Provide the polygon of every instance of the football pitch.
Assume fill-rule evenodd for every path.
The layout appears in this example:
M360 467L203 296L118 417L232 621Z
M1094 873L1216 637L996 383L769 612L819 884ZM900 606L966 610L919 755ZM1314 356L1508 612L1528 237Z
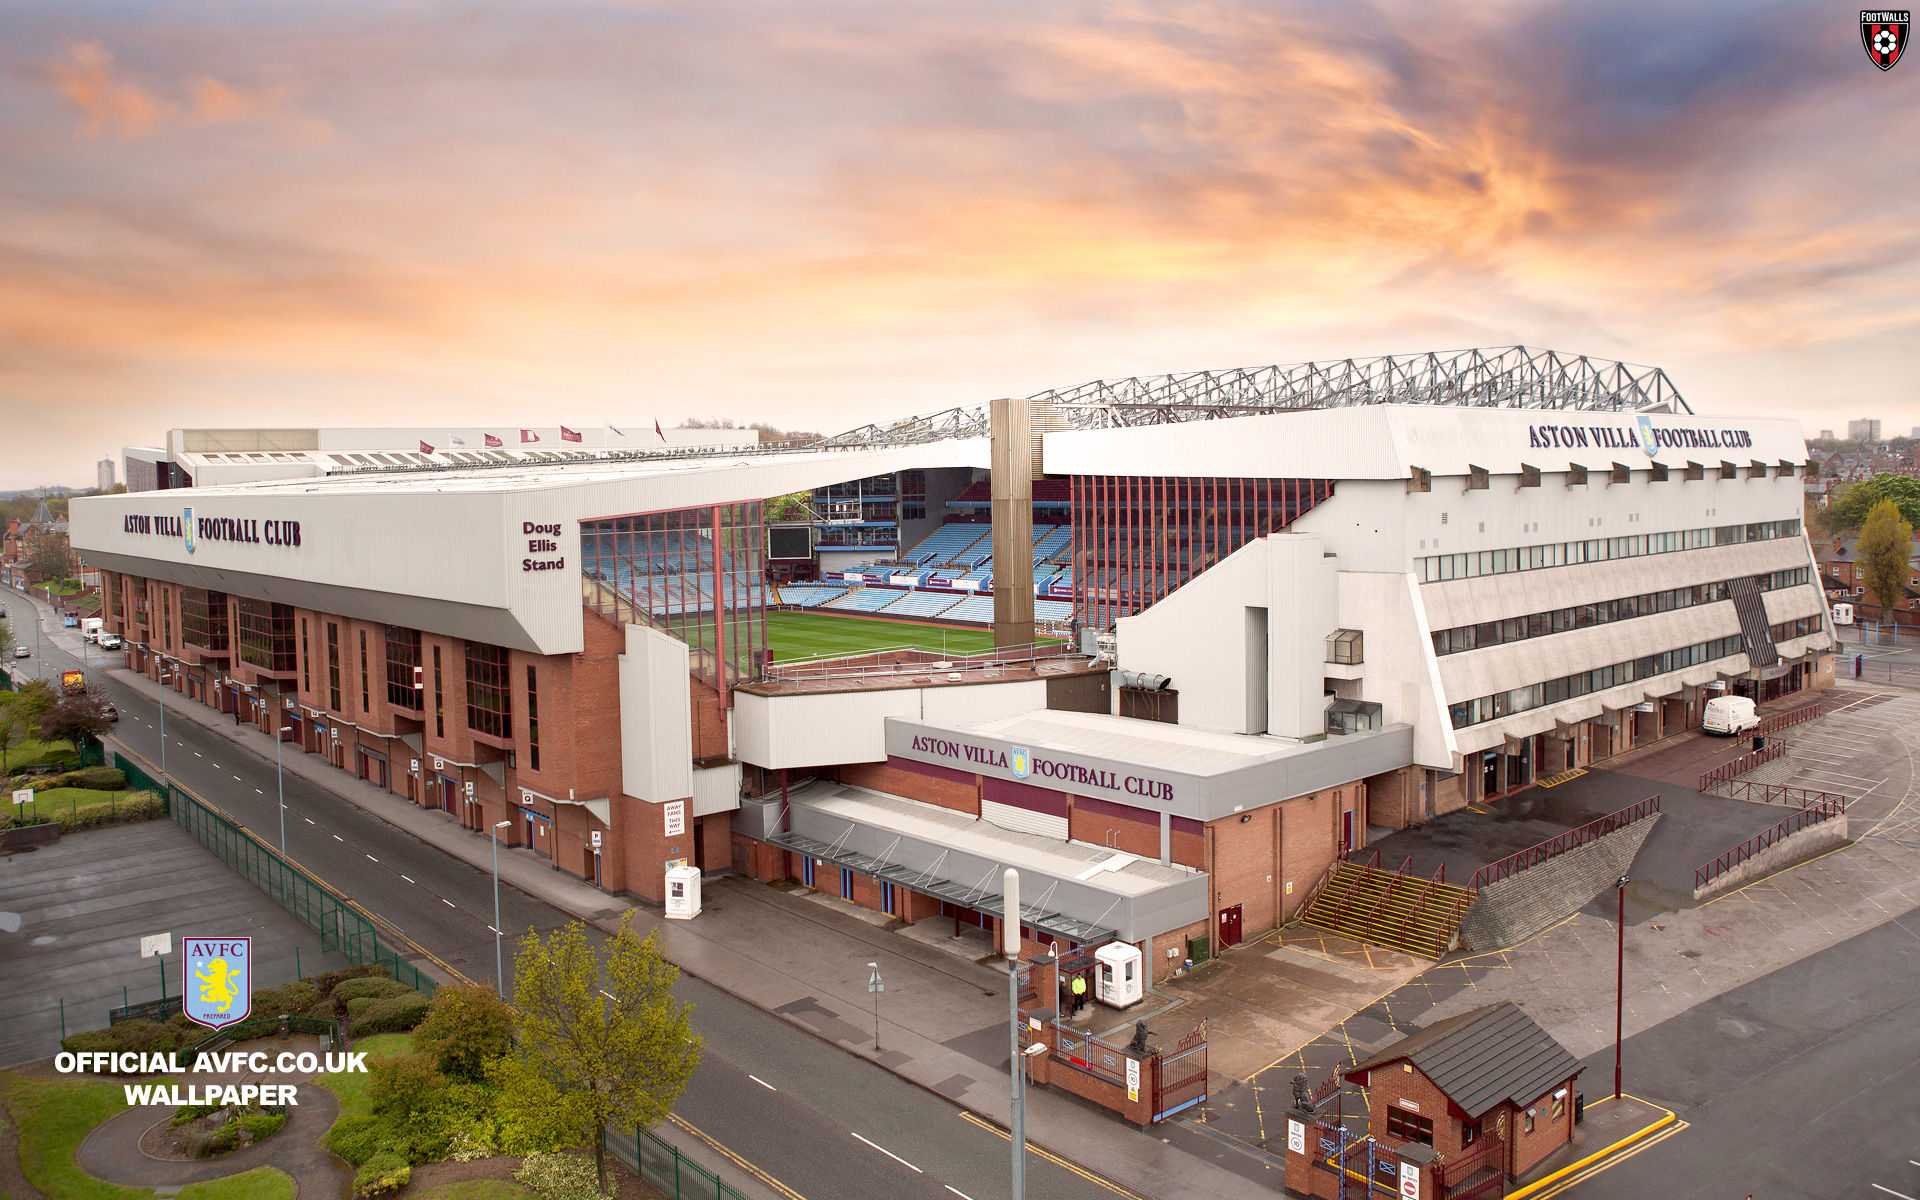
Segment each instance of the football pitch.
M767 612L766 619L771 660L776 662L833 655L855 654L873 650L913 647L961 656L993 649L992 630L928 625L810 612Z

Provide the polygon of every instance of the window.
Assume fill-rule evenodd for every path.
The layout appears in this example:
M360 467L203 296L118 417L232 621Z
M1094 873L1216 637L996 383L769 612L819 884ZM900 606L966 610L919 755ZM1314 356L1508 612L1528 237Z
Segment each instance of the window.
M337 622L326 622L328 664L329 708L335 712L343 711L341 705L341 672Z
M1567 1092L1564 1088L1552 1094L1551 1114L1554 1119L1558 1119L1564 1114Z
M1534 1132L1535 1128L1535 1110L1530 1108L1525 1111L1524 1118L1524 1132L1530 1134Z
M180 612L182 642L214 652L224 652L230 649L226 593L197 588L181 588Z
M1348 665L1363 663L1363 636L1360 631L1344 629L1339 629L1329 636L1326 641L1326 661L1330 663Z
M170 651L174 648L171 612L171 588L163 586L161 590L162 612L162 626L165 648Z
M535 666L529 664L526 669L527 687L527 726L530 754L530 769L536 772L540 770L539 715Z
M417 711L424 707L423 690L417 684L422 663L420 634L418 630L389 625L385 629L387 700L393 707Z
M286 605L242 597L238 602L239 638L239 658L242 663L267 671L290 674L296 670L298 657L294 636L294 621L292 609Z
M1680 589L1618 598L1593 604L1585 604L1493 622L1434 631L1431 636L1437 657L1565 631L1617 622L1727 599L1727 584L1723 580ZM1753 577L1762 592L1807 585L1811 580L1808 567L1777 571ZM1328 650L1332 654L1332 638Z
M503 647L469 641L465 643L467 710L467 727L474 731L501 739L512 738L510 683L508 676L509 652Z
M436 645L433 650L434 701L436 737L444 738L444 709L442 680L441 647Z
M1390 1136L1428 1146L1433 1146L1433 1128L1431 1120L1405 1111L1397 1107L1390 1107L1387 1116L1387 1132Z
M1461 1123L1461 1144L1463 1148L1472 1144L1482 1136L1482 1122L1478 1120Z
M370 712L367 641L366 633L363 628L359 633L359 647L362 712Z
M308 632L308 619L303 616L300 620L300 650L302 681L302 692L311 692L310 671L310 646Z
M1590 562L1703 547L1802 536L1800 520L1787 520L1627 537L1552 544L1520 549L1422 557L1416 560L1416 570L1424 583L1584 562ZM1698 464L1692 464L1688 471L1697 472Z

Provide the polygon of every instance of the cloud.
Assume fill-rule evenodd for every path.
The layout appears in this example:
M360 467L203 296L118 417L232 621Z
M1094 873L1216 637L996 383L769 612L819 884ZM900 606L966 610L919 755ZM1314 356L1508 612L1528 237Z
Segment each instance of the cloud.
M197 120L212 124L227 124L270 117L276 115L290 90L284 85L250 93L238 89L210 76L201 76L192 83L192 113Z
M56 89L79 108L86 119L81 132L90 139L105 132L125 141L142 136L160 120L167 107L137 84L114 76L115 58L97 39L71 45L64 55L45 64Z

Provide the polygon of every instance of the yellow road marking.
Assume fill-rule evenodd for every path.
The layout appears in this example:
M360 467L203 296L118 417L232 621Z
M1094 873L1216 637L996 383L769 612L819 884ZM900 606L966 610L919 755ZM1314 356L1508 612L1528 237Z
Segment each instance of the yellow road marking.
M1677 1131L1686 1126L1671 1109L1634 1097L1626 1097L1666 1114L1652 1124L1525 1187L1507 1194L1509 1200L1541 1200L1596 1174L1631 1154L1610 1159L1597 1170L1581 1176L1578 1180L1568 1178L1620 1150L1663 1130ZM1592 1107L1613 1099L1605 1096Z
M741 1169L789 1200L806 1200L802 1196L747 1160L718 1142L712 1137L675 1114L670 1113L668 1119L732 1162Z
M1576 768L1561 772L1542 780L1537 781L1537 786L1544 788L1550 788L1588 773L1585 768Z
M1096 1173L1092 1172L1029 1141L1028 1145L1029 1151L1093 1183L1129 1200L1148 1200L1148 1198ZM970 1112L962 1111L958 1114L963 1119L1005 1140L1011 1141L1011 1134L992 1123Z
M1532 1196L1528 1200L1548 1200L1594 1178L1616 1165L1629 1159L1690 1128L1690 1123L1677 1119L1674 1124L1647 1138L1642 1142L1622 1152L1618 1156L1594 1165L1588 1169Z

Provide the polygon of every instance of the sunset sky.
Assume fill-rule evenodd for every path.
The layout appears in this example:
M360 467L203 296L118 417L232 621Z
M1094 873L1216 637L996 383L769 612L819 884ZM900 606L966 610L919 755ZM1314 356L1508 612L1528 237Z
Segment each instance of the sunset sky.
M0 485L91 484L94 460L178 426L635 423L714 415L822 430L1105 377L1518 342L1664 367L1697 411L1797 417L1809 432L1876 415L1892 435L1920 425L1920 53L1883 74L1863 54L1854 10L1834 5L1237 4L867 3L88 3L12 0L0 12Z

